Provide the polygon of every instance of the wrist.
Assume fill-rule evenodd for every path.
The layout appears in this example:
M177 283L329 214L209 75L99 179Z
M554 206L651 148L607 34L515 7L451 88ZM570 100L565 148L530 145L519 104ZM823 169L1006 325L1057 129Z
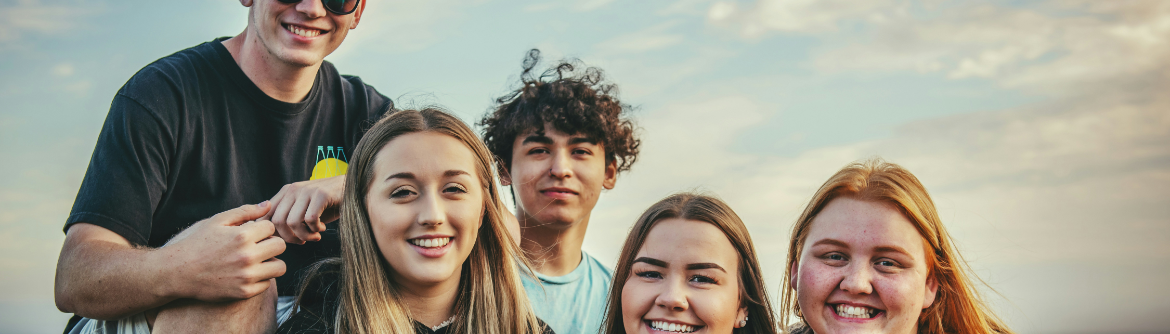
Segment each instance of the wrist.
M182 272L183 266L176 256L174 247L167 246L146 251L147 268L146 277L150 293L157 298L164 300L170 300L193 297L184 289L189 288L189 284L185 284L181 282L186 275Z

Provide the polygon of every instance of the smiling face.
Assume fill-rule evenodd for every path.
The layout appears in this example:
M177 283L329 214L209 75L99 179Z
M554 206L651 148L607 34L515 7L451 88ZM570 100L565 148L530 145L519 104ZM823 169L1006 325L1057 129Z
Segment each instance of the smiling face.
M844 197L831 200L812 222L796 270L793 274L798 304L806 322L816 333L917 333L917 320L923 309L933 304L937 286L933 280L928 280L928 268L924 241L911 222L895 207L883 203L864 201Z
M740 299L739 255L723 232L714 225L706 222L674 218L658 221L649 232L635 259L621 294L621 312L626 333L729 333L747 316Z
M260 41L268 55L285 63L297 66L310 66L318 64L329 54L336 50L345 38L349 30L356 27L366 2L362 1L355 12L345 15L337 15L327 11L320 0L303 0L296 3L288 4L275 0L243 0L252 3L248 28Z
M434 132L420 132L398 136L380 149L373 164L374 176L366 200L372 231L382 255L394 269L392 278L408 288L458 283L463 263L472 251L484 213L484 190L476 174L474 154L466 145L454 137Z
M516 192L519 206L525 217L521 221L524 225L557 228L566 228L586 219L597 202L602 189L613 189L616 179L616 165L606 163L604 147L582 135L567 135L546 124L543 135L530 132L516 137L513 147L513 156L510 171L512 176L508 181Z

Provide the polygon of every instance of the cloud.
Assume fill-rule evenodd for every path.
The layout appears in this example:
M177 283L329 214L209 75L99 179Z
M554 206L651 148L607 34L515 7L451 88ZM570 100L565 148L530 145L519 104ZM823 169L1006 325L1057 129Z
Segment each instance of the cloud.
M679 25L680 21L670 21L652 26L645 29L617 36L596 45L597 49L604 53L615 54L633 54L666 48L676 45L684 41L684 35L677 33L669 33L671 29Z
M102 11L101 7L90 3L64 3L68 1L55 1L49 5L37 0L22 0L0 6L0 48L16 43L31 35L53 35L62 34L78 27L79 19L85 17L94 15Z
M1000 6L985 2L940 4L930 1L865 1L857 2L760 0L745 8L733 2L719 2L710 8L708 18L713 25L731 29L746 37L757 38L773 33L786 33L816 36L825 41L813 54L812 67L825 72L850 71L914 71L940 74L955 80L978 78L992 80L1007 88L1054 96L1064 96L1096 93L1100 87L1112 87L1120 91L1165 91L1170 77L1170 2L1154 0L1142 1L1053 1L1025 6Z
M423 50L443 40L446 36L455 32L457 27L456 22L465 15L464 9L480 1L470 0L399 1L377 2L368 3L358 28L351 31L347 38L345 45L362 45L361 53L375 52L385 54L403 54ZM332 55L338 60L359 49L342 47Z

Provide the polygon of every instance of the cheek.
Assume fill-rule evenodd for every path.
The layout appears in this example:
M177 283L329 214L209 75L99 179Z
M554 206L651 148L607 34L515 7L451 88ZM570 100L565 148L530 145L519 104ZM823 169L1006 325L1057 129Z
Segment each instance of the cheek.
M629 279L623 287L621 298L621 302L623 322L627 324L633 324L640 323L642 319L649 310L653 303L655 295L651 292L650 287L638 282L634 279Z
M832 272L815 263L803 262L808 264L800 267L798 272L797 295L799 301L824 301L833 288L831 276Z
M892 313L896 311L903 314L908 317L917 318L918 313L921 313L923 299L925 292L925 279L919 279L915 277L886 277L874 280L874 288L883 302Z
M719 290L711 291L704 291L700 293L694 293L689 296L691 306L697 317L704 323L711 328L725 328L729 329L734 327L740 306L738 287L726 287Z

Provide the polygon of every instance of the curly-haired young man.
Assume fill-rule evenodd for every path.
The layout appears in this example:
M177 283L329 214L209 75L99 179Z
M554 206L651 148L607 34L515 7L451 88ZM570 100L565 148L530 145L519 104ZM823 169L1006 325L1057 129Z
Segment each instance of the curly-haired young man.
M533 71L540 59L539 50L530 50L523 64L522 87L498 99L498 105L481 120L485 143L499 159L503 183L511 186L517 205L516 216L521 229L521 246L530 257L538 283L525 276L524 284L538 316L543 319L559 334L596 333L600 327L611 280L611 271L581 249L591 214L602 190L614 188L618 172L628 171L637 158L639 143L628 115L629 107L616 98L616 86L605 82L601 70L590 67L578 72L580 65L576 61L562 62L536 77Z

